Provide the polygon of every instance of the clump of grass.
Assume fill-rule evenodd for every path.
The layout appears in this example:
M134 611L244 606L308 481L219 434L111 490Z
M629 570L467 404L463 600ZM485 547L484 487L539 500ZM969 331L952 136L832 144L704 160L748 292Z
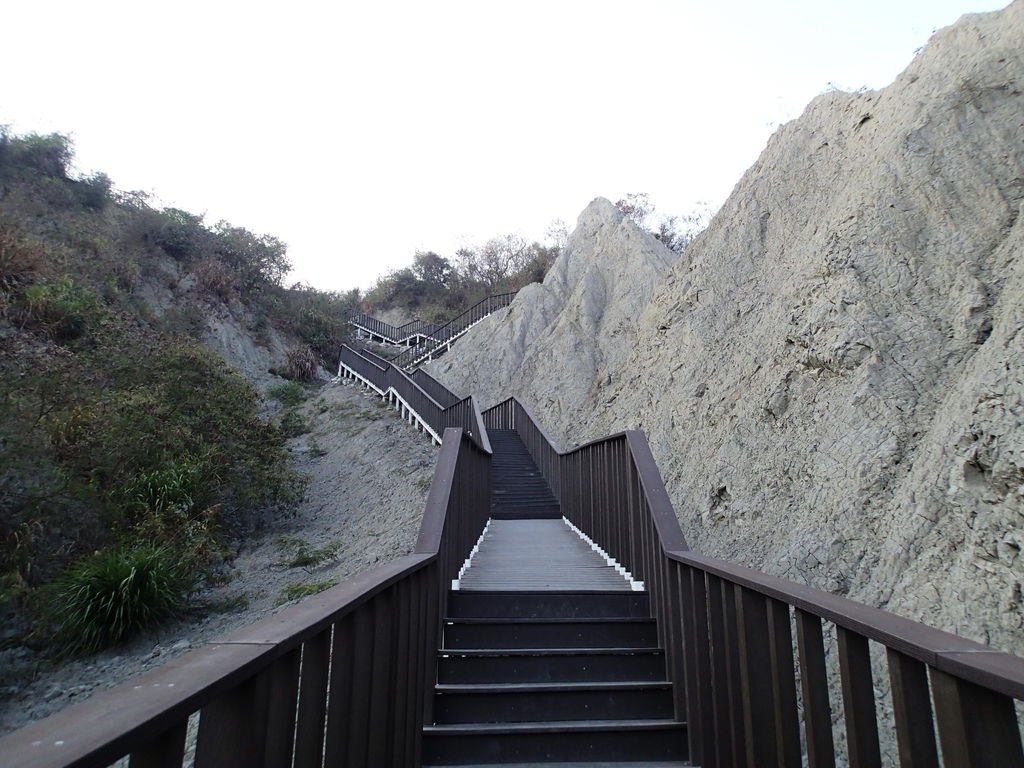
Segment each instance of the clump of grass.
M310 455L315 458L319 458L326 455L328 452L314 437L310 437L307 441L307 449Z
M338 582L335 578L322 581L298 583L293 583L286 586L281 590L280 596L277 602L278 605L314 595L332 587Z
M310 382L315 379L318 366L318 361L315 352L307 345L301 345L286 352L285 376L293 381Z
M267 393L270 398L276 400L286 407L296 407L305 401L307 397L306 389L298 382L294 381L287 381L275 385L269 388Z
M309 570L336 558L341 545L337 542L332 542L320 547L314 547L304 540L297 537L281 537L278 541L278 546L284 550L286 557L285 564L290 568L301 568Z
M305 418L295 409L289 409L281 416L280 423L280 429L282 434L286 439L296 437L311 431L311 426L309 421Z
M102 551L73 566L57 584L55 613L59 623L56 640L61 652L70 656L91 654L120 642L134 633L181 612L189 594L197 583L189 564L178 559L170 548L143 544L131 548L119 547Z

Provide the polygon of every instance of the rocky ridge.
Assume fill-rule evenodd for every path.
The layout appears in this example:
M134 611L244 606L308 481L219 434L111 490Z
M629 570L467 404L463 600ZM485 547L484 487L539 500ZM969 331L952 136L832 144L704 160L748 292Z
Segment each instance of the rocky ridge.
M1024 141L1024 1L999 12L968 16L938 33L893 84L879 91L823 94L777 132L704 233L674 262L600 199L584 211L570 245L542 286L522 291L507 313L490 318L460 341L457 353L433 363L431 372L456 392L474 393L485 407L515 393L566 446L630 427L646 430L691 547L880 606L1017 653L1024 653L1024 258Z

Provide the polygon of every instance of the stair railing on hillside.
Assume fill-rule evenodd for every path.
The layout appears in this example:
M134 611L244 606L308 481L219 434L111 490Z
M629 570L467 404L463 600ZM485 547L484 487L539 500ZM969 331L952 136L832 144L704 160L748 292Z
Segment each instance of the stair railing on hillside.
M361 331L379 339L383 342L399 345L419 344L427 337L434 333L440 326L434 323L430 323L419 319L415 319L401 326L395 326L365 313L353 313L349 318L349 323Z
M446 408L462 400L456 395L422 369L416 369L410 374L410 378L414 381L437 402Z
M311 767L325 765L419 767L423 725L432 721L433 685L449 586L484 528L489 508L489 453L457 429L446 429L414 553L366 573L168 663L158 669L0 739L0 762L5 768L102 767L129 755L131 768L166 768L183 765L191 715L199 714L194 768Z
M442 431L450 427L462 429L480 447L490 452L489 443L478 408L470 397L460 399L429 375L421 374L416 378L400 368L365 350L358 350L343 344L340 355L338 377L358 380L378 393L384 399L399 408L403 416L423 429L439 444Z
M646 440L641 432L623 432L563 453L548 439L526 409L513 398L483 413L487 428L515 429L561 502L562 513L648 586L675 692L677 717L688 722L691 761L706 768L737 766L801 766L828 768L836 766L836 732L846 740L849 764L859 768L881 766L881 744L871 654L884 648L899 756L902 767L938 766L940 749L944 766L1024 766L1015 702L1024 698L1024 660L939 630L819 590L694 553L687 546ZM826 647L834 630L841 702L842 720L833 721Z
M510 305L517 292L510 292L486 297L453 319L438 327L424 339L422 344L412 347L390 359L393 364L403 368L410 368L432 357L442 347L446 347L480 321L494 312Z

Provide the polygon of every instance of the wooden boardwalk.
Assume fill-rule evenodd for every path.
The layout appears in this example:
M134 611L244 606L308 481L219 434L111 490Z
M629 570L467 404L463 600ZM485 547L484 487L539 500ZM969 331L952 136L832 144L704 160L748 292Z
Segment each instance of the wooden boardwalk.
M492 519L468 568L460 579L460 589L480 591L628 591L632 589L630 582L612 566L561 519L530 519L514 520Z

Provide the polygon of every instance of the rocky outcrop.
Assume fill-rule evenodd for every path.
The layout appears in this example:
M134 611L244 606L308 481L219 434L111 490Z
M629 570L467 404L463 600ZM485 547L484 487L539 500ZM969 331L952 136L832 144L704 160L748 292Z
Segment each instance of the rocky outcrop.
M473 392L487 408L513 393L528 393L539 418L549 423L573 425L581 411L590 410L626 363L637 335L640 312L650 302L655 288L678 257L647 232L641 229L605 199L598 198L583 211L565 249L541 284L530 284L520 291L507 311L489 316L471 331L471 343L458 354L448 355L428 366L428 370L443 381L457 382L456 391Z
M1001 12L969 16L939 33L890 87L870 93L824 93L796 120L780 128L705 232L661 279L669 257L598 202L584 213L568 251L543 285L522 292L508 313L476 328L432 371L455 391L479 393L486 405L515 392L556 436L570 444L625 428L645 428L692 547L869 602L1019 653L1024 652L1024 557L1024 222L1024 4L1019 0Z

